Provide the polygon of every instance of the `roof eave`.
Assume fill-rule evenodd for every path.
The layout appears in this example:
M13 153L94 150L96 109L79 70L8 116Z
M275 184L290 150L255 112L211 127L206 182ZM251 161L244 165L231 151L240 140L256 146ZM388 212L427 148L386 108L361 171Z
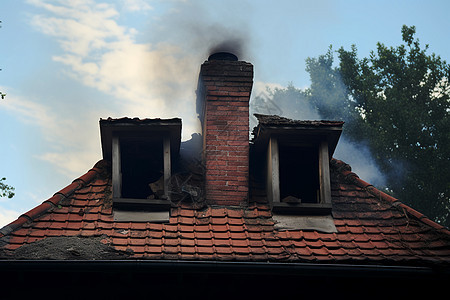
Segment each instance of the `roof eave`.
M272 136L277 137L284 137L300 139L325 139L328 143L328 149L329 155L331 158L337 146L342 130L342 126L317 126L311 125L297 126L275 125L264 125L260 124L255 132L256 132L253 142L257 148L264 147Z
M390 276L397 276L401 277L431 275L450 276L450 268L441 266L411 266L407 265L397 266L388 265L346 264L309 263L275 262L247 262L225 261L192 261L170 260L2 260L0 263L0 269L4 272L10 270L27 272L32 271L46 270L51 271L76 271L80 272L89 271L106 272L114 270L132 270L154 272L170 272L189 271L197 273L209 272L220 273L248 273L246 274L258 273L292 275L318 276L339 277L346 275L381 277Z
M171 149L172 153L178 153L181 141L181 119L177 118L169 119L138 119L136 118L132 119L128 118L114 119L109 118L107 119L100 119L99 123L100 125L100 129L102 149L103 159L111 161L112 153L112 140L113 136L126 136L133 135L141 136L165 133L170 137L171 143Z

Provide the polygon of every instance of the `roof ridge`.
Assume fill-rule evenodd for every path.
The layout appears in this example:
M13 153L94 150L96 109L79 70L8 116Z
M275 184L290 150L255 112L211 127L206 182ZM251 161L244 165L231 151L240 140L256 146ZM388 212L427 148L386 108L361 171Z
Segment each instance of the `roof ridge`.
M72 183L54 194L52 197L44 201L39 205L28 211L22 214L14 221L6 225L0 229L0 238L4 237L22 226L28 221L32 221L38 217L40 217L51 209L57 206L60 201L70 196L77 190L83 187L90 182L99 174L100 174L105 167L107 163L103 160L99 160L88 172L81 176L73 180Z
M450 230L443 226L433 221L423 214L417 211L411 207L403 203L398 199L389 195L386 193L378 189L371 184L359 178L357 174L351 171L351 166L342 161L333 158L332 163L335 167L338 172L343 176L345 180L362 188L374 196L390 203L396 208L404 213L406 212L410 215L414 217L423 223L435 229L439 232L450 235Z

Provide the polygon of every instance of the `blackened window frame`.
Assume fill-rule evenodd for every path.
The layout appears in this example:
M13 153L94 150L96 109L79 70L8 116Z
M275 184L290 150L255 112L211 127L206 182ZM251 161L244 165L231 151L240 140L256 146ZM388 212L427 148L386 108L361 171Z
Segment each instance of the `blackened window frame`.
M113 209L132 211L156 211L169 210L171 206L169 188L169 183L171 175L173 163L178 156L181 142L181 119L177 118L171 119L132 119L128 118L114 119L109 118L100 120L100 126L102 145L103 158L111 162L112 170L112 193ZM129 140L149 142L153 141L161 147L162 151L164 187L164 199L158 199L136 198L131 197L125 198L122 194L122 176L121 167L122 161L121 150L121 146Z
M162 143L159 142L161 147L163 164L163 175L162 173L164 184L164 199L153 199L133 197L126 197L123 193L123 184L124 180L122 170L122 164L123 158L121 150L128 137L122 137L115 135L112 140L112 167L113 205L117 208L129 210L139 209L140 210L153 210L156 208L166 209L170 208L169 183L171 175L171 160L170 139L168 135L162 136Z
M294 145L288 146L300 150L307 148L316 149L315 154L318 156L317 173L311 174L318 182L319 191L318 202L312 201L296 203L287 203L281 201L282 191L282 179L279 175L285 170L280 170L280 145L284 142L273 135L269 140L267 152L267 173L266 178L267 196L273 212L304 214L329 214L332 208L331 199L331 188L329 166L330 157L328 151L328 143L326 139L317 142L311 142L305 145ZM310 157L304 157L298 159L310 159ZM305 172L305 170L298 170L298 172Z
M336 121L322 120L318 121L304 120L294 120L274 115L253 114L258 119L258 124L253 130L252 148L254 149L254 154L265 162L265 180L267 198L272 210L274 213L316 215L329 215L332 209L331 192L331 186L329 164L340 137L342 131L343 121ZM280 201L280 184L279 161L280 157L278 144L288 141L299 147L317 147L317 153L319 162L320 198L320 202L316 203L300 203L297 201L292 201L295 203L284 203Z

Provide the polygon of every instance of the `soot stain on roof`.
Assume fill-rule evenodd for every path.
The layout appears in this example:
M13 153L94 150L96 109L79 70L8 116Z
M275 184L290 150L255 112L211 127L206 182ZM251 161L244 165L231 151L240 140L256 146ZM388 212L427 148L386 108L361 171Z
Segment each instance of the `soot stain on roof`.
M119 251L109 245L108 240L103 236L86 238L78 236L73 236L71 237L50 237L28 244L24 245L13 252L10 255L12 259L25 259L64 260L93 260L108 259L112 260L117 259L125 259L129 257L133 254L132 251Z

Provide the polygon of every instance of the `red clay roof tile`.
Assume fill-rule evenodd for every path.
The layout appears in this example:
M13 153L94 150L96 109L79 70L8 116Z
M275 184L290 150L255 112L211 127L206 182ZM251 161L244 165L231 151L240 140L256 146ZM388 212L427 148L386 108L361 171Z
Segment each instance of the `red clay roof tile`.
M392 263L409 261L450 262L450 232L441 226L389 196L377 190L344 168L340 177L334 175L332 185L333 215L337 233L327 233L297 230L277 231L268 205L263 202L263 193L258 203L250 203L249 208L213 207L195 209L187 203L182 203L172 209L170 223L132 222L113 222L110 193L111 183L105 163L99 162L95 167L37 207L21 216L2 230L0 236L4 244L3 249L13 250L36 241L55 236L104 236L102 242L135 258L267 261L317 261L330 263L343 261ZM332 161L332 170L337 170L344 164L339 161Z

